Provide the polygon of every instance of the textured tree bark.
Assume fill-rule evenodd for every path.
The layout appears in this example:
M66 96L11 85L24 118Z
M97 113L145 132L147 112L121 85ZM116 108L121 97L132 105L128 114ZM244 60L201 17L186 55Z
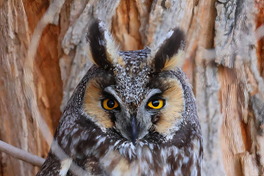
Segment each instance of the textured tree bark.
M33 114L36 109L33 109L31 105L32 101L37 102L38 108L49 127L49 130L53 133L58 121L60 114L59 108L62 97L62 85L58 63L58 53L57 48L59 27L54 25L47 26L41 37L41 41L38 48L37 54L35 58L34 65L30 66L27 58L27 54L31 39L32 34L37 24L41 17L47 10L49 3L42 1L12 1L0 1L0 29L1 33L0 42L0 78L0 120L0 139L8 143L40 156L45 157L49 147L38 129L39 125L36 120ZM8 176L17 175L33 175L38 169L30 164L20 161L1 152L0 159L0 175ZM27 71L34 75L34 80L29 82L24 78L28 78ZM33 94L28 94L29 88L34 90Z
M94 18L104 21L106 26L111 32L122 50L132 50L141 49L145 46L155 43L171 29L177 27L181 28L186 34L186 53L181 62L181 66L188 76L196 97L199 116L202 128L204 151L203 175L228 176L237 176L244 175L249 176L264 175L264 51L263 47L264 39L264 1L258 0L228 0L134 0L120 1L74 0L66 1L60 0L48 1L12 0L6 1L0 0L0 59L0 139L39 156L45 157L49 149L49 144L51 140L41 128L43 124L38 123L41 117L47 124L48 131L53 134L63 109L75 87L91 65L87 52L87 29ZM9 156L4 153L0 153L0 175L6 176L17 175L34 175L38 168Z

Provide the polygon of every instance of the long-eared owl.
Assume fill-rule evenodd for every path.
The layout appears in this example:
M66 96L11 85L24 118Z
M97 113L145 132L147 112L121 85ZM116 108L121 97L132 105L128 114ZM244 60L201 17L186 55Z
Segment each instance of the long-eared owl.
M184 33L177 28L168 32L162 41L157 44L138 51L119 51L114 41L108 31L104 29L103 23L95 20L90 27L87 37L89 44L88 52L94 64L88 71L75 90L65 109L55 134L54 141L48 156L37 176L48 175L99 175L128 176L132 175L157 176L167 175L184 176L192 176L201 175L202 146L201 132L194 97L191 88L187 82L184 74L180 69L175 67L183 49L184 43Z

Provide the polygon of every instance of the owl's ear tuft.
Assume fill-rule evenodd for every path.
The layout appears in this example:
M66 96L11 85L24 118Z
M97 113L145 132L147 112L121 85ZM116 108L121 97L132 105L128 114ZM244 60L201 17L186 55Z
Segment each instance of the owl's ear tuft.
M154 61L155 70L158 72L162 70L170 69L175 66L178 65L181 60L178 56L181 55L180 57L182 57L185 39L184 33L180 30L180 29L176 28L175 29L169 32L168 35L162 42L158 47L159 48L155 51L154 49L154 58L153 63Z
M89 34L88 32L87 39L89 43L90 47L89 53L90 51L90 56L96 65L105 69L108 69L112 67L113 61L114 59L118 57L118 48L109 32L105 30L104 23L98 20L95 20L91 25L89 29Z

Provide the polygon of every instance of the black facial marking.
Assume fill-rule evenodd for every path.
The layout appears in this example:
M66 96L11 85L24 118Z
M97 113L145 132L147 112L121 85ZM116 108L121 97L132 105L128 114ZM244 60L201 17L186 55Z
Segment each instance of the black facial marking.
M165 84L164 81L165 80L166 80L171 77L172 77L171 73L168 71L163 71L159 73L154 74L156 75L154 76L152 76L147 86L147 87L152 88L157 88L161 90L161 92L165 92L170 86L169 84ZM160 93L160 97L159 94L157 94L157 98L158 97L162 99L162 95Z
M114 113L110 113L110 118L113 123L116 121L116 118Z
M91 80L94 80L96 84L95 83L96 87L98 87L102 90L103 90L107 87L111 85L117 84L116 83L111 70L106 70L102 68L95 65L91 68L93 71L93 73L91 77Z
M173 33L171 36L171 37L164 41L164 42L160 47L160 48L156 54L154 58L155 66L155 71L159 72L163 68L164 68L166 60L171 58L173 55L177 54L178 51L184 41L184 35L182 31L180 29L176 28L177 29L174 29Z
M159 115L155 114L156 115L152 115L151 118L152 123L155 124L159 121L160 117Z
M106 41L104 35L104 30L100 27L99 22L98 20L97 20L93 22L89 29L89 33L87 37L88 40L90 44L90 47L93 59L96 64L101 67L105 69L107 69L111 67L111 63L110 62L107 58L106 43Z

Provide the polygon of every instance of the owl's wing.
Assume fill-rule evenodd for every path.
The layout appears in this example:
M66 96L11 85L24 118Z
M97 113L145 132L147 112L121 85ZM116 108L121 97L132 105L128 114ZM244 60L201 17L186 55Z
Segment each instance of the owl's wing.
M70 106L71 109L66 110L63 116L55 134L54 140L52 143L50 151L47 158L41 168L39 172L36 176L62 176L83 175L91 175L89 172L84 170L75 163L71 157L75 150L75 148L68 147L72 145L65 145L68 146L62 149L62 143L73 143L72 138L76 138L81 134L78 132L83 132L83 135L88 136L84 133L85 129L84 127L86 123L84 118L78 118L80 112L72 107ZM76 102L74 98L73 98L72 102ZM70 171L70 167L71 168L75 169ZM79 139L74 142L79 142ZM69 111L72 113L67 113ZM86 138L83 139L86 140Z
M61 162L55 155L50 152L47 158L41 168L41 169L36 176L59 176L62 168L61 167Z

